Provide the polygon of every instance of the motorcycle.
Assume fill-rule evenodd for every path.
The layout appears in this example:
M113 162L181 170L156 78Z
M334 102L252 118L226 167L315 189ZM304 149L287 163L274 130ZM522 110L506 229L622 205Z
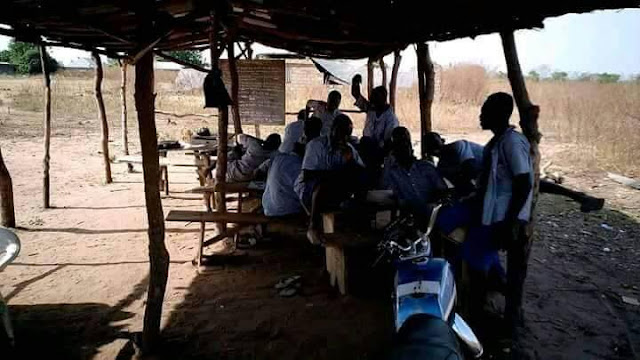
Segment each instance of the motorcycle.
M391 359L464 359L466 353L477 359L482 356L483 348L473 331L461 316L454 312L456 300L456 285L451 266L445 259L432 257L430 235L434 227L441 204L433 209L425 232L418 230L413 218L409 216L397 219L386 228L383 239L378 248L379 254L377 262L385 258L392 263L395 271L393 293L393 310L396 334L396 342L391 355Z

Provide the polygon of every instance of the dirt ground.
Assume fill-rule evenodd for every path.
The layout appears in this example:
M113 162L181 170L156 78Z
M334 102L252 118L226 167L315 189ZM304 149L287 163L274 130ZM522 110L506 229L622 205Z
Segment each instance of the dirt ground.
M51 168L53 209L41 210L41 169L42 149L37 114L15 113L0 116L0 137L3 154L13 178L18 230L23 246L19 258L0 275L0 290L8 302L16 331L18 359L129 359L133 354L130 338L141 330L148 277L147 240L142 173L127 173L125 165L113 164L114 184L102 185L102 156L98 153L99 139L97 121L69 119L54 126ZM339 296L326 284L323 249L311 247L304 239L271 239L252 250L237 264L225 266L209 274L198 275L191 264L198 234L197 224L167 223L166 242L172 260L162 319L164 346L161 359L373 359L382 357L392 341L389 296L377 292L364 296ZM582 170L563 156L563 146L545 138L544 160L553 160L553 170L563 169L567 185L608 199L604 211L583 215L576 204L559 197L542 195L539 204L538 228L526 285L526 319L521 345L528 356L534 359L638 359L640 348L640 307L622 302L622 296L640 299L640 226L640 192L612 183L603 172ZM201 209L200 198L183 192L197 183L195 173L189 168L171 168L171 196L162 196L165 214L171 209ZM302 294L289 298L280 298L272 286L282 277L297 274L303 276ZM505 358L489 339L486 358ZM159 119L160 132L175 125ZM480 140L487 134L453 135ZM120 154L119 140L112 142L112 152ZM120 139L115 130L112 138ZM130 137L137 143L135 132Z

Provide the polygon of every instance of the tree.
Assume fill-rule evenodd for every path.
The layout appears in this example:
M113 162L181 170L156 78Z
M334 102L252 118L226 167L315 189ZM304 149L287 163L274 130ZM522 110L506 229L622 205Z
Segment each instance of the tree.
M534 70L530 70L528 74L529 79L536 82L540 80L540 74Z
M41 73L42 71L39 49L37 45L29 43L20 42L13 40L9 43L8 49L0 52L0 61L8 61L16 67L16 72L22 74L32 74ZM50 72L55 72L58 68L58 62L47 53L46 55L48 68L49 68Z
M179 59L186 62L197 65L203 65L202 57L200 52L195 50L184 50L182 51L172 51L168 52L169 55Z
M596 75L596 80L601 83L614 83L618 82L620 78L620 74L601 73Z
M563 71L556 71L551 74L551 78L555 81L566 81L568 77L568 73Z

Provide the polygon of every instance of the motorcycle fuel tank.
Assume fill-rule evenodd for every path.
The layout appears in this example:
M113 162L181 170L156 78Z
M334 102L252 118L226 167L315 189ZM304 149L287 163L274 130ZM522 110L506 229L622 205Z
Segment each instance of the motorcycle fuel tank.
M396 318L396 329L398 330L409 317L419 314L430 315L447 321L455 303L456 292L453 275L449 264L446 260L437 258L424 258L412 260L402 261L396 264L397 270L395 281L396 288L394 303Z

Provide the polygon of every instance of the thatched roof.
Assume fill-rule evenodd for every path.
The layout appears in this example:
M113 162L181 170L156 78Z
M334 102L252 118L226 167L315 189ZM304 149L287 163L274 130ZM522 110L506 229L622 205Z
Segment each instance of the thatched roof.
M77 48L102 48L107 52L125 54L148 46L137 41L141 14L153 16L155 23L155 34L158 41L153 48L161 50L208 47L209 14L213 11L221 17L224 31L235 31L237 40L253 40L272 46L311 56L322 57L359 58L383 54L411 43L433 40L447 40L513 29L541 27L543 19L564 14L587 12L599 9L632 8L640 6L640 0L562 0L510 1L452 0L441 2L409 0L188 0L128 1L124 0L4 0L0 13L0 23L9 25L12 29L0 29L2 33L33 41L43 36L49 41Z

